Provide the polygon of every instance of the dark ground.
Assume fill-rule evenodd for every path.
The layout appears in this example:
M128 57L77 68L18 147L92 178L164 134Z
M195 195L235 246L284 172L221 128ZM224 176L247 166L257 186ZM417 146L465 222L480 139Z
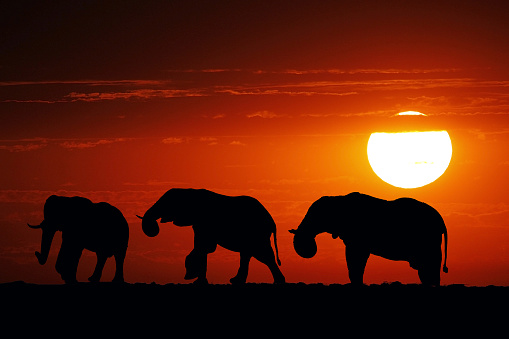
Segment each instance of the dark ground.
M490 337L506 336L509 319L509 287L470 287L455 285L428 288L418 285L403 285L399 283L353 287L348 285L264 284L247 284L243 286L221 285L197 286L193 285L123 284L101 283L97 284L81 283L74 285L39 285L14 282L0 285L0 294L3 314L1 318L5 334L12 330L20 336L48 334L54 337L148 337L163 336L168 338L183 337L223 336L244 338L257 336L290 338L311 335L315 337L400 337L429 336L440 337L464 335Z

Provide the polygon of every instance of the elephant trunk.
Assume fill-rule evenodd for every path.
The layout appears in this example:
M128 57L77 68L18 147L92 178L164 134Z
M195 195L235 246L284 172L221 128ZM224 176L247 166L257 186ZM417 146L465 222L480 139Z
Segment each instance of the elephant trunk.
M289 230L290 233L294 234L293 244L294 248L298 255L304 258L311 258L315 255L317 251L317 247L315 239L316 234L309 232L309 228L305 218L302 222L297 229Z
M295 234L293 242L294 248L298 255L304 258L312 258L317 252L317 245L314 237Z
M41 244L41 252L35 252L35 254L40 264L43 265L45 264L48 258L49 252L51 247L52 241L56 232L56 230L46 228L42 228L43 230Z
M155 237L159 232L159 226L156 219L148 218L146 213L144 217L137 215L138 218L142 219L142 229L145 234L150 237Z

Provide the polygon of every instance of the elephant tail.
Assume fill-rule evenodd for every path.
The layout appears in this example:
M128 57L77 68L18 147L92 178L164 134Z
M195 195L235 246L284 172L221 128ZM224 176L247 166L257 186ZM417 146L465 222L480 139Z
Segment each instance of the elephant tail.
M444 250L445 254L444 259L443 271L444 273L448 273L448 267L446 266L447 256L447 249L448 239L447 230L444 226Z
M277 241L276 232L276 228L274 228L274 233L273 231L274 237L274 243L276 255L277 262L278 266L281 266L281 262L279 258L278 252Z

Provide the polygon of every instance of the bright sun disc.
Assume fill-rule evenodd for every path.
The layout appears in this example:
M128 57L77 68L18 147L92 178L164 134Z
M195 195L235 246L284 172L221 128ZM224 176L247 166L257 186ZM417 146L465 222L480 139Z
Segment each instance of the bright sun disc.
M373 170L383 181L397 187L404 188L415 188L424 186L438 179L446 170L450 162L452 155L452 147L451 140L447 131L426 131L421 132L381 133L374 133L370 136L367 148L368 160Z

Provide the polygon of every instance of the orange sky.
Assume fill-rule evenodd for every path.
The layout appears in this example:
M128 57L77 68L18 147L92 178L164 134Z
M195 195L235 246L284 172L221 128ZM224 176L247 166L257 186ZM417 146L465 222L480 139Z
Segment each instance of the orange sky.
M448 274L442 274L443 284L509 285L509 198L506 192L509 182L509 87L508 12L501 2L424 2L410 6L405 2L361 2L324 1L258 2L254 5L220 2L188 1L163 5L145 1L131 4L94 2L78 5L13 4L0 13L1 36L0 81L0 282L20 280L37 283L62 283L54 268L60 240L55 238L47 265L40 267L33 253L40 248L40 232L26 228L26 222L40 223L45 199L51 194L80 195L97 202L106 201L120 208L130 224L130 243L124 270L127 282L184 283L184 258L192 248L192 229L164 225L156 238L145 237L137 217L171 187L205 188L228 195L250 195L261 201L277 223L281 269L289 282L348 283L343 243L326 235L318 236L318 254L312 259L302 259L293 251L291 235L286 230L297 227L312 202L324 195L341 195L356 191L387 199L409 196L433 205L442 215L449 230ZM407 109L426 113L425 127L448 130L454 151L450 167L440 179L425 187L408 190L396 188L384 183L371 171L365 149L371 132L401 129L401 122L391 116ZM418 283L417 272L404 263L370 257L364 279L367 284L388 281ZM209 256L208 279L214 283L227 283L238 269L238 254L221 249ZM248 282L272 282L270 271L252 259ZM92 271L96 256L84 252L78 271L78 280L85 281ZM102 280L111 280L114 272L113 262L108 262Z

